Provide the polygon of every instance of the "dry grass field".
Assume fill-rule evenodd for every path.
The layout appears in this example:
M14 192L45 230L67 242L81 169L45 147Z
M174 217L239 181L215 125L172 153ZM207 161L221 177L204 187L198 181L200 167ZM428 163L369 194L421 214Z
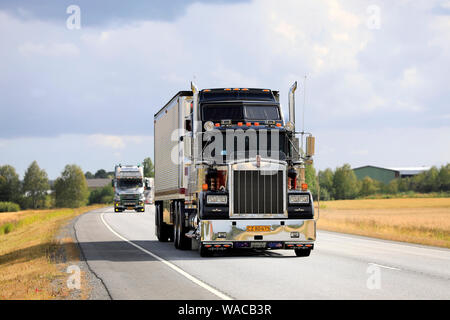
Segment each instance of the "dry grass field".
M320 229L399 241L450 248L450 198L417 198L403 199L374 199L352 200L324 201L320 202L320 216L317 226Z
M70 297L70 293L65 284L68 274L64 272L68 261L78 261L79 257L78 247L71 238L56 239L60 228L76 216L101 206L91 206L75 209L35 210L5 213L0 213L0 300L9 299L62 299ZM89 290L87 286L83 286L83 274L82 277L82 289L80 293L81 298L86 298Z

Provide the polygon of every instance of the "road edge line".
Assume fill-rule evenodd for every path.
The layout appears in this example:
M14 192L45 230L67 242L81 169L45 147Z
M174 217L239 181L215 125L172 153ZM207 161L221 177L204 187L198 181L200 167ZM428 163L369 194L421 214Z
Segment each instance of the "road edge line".
M105 221L104 216L104 211L101 215L101 219L104 225L114 234L121 239L132 245L143 252L151 256L161 262L199 286L203 288L224 300L233 300L232 298L222 293L216 289L207 284L191 275L172 263L162 258L157 255L138 245L127 239L118 233Z

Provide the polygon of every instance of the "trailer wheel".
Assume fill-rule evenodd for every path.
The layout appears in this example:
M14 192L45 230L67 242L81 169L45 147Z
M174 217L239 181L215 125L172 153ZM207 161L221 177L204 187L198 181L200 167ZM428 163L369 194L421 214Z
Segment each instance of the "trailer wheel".
M295 251L296 256L299 257L306 257L310 255L311 251L311 249L294 249Z
M168 242L169 240L169 232L168 227L163 221L163 212L162 207L160 203L159 203L155 205L155 221L156 233L157 237L160 242Z
M186 250L191 249L191 239L187 238L184 234L188 231L184 223L184 203L180 201L174 202L175 223L174 230L175 246L177 249Z

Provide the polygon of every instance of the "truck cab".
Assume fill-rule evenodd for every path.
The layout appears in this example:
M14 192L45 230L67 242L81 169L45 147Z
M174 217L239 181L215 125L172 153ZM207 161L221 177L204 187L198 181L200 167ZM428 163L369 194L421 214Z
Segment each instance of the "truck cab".
M144 212L145 210L144 182L143 167L140 165L115 165L115 176L112 181L112 185L114 188L114 208L115 212L122 212L125 210L134 210L138 212Z

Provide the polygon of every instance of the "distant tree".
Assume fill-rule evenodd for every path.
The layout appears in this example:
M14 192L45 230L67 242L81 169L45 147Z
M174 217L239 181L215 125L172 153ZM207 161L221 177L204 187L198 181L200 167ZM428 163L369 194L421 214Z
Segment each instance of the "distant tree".
M441 191L450 191L450 164L445 165L447 166L441 166L441 169L440 167L438 177L439 189Z
M152 161L150 157L146 157L143 162L144 166L144 177L154 177L154 166Z
M85 174L85 178L87 179L91 179L95 178L94 174L93 174L89 171L88 170Z
M310 190L313 195L314 198L317 198L318 192L317 178L315 169L312 164L310 165L306 165L305 168L305 181L308 185L309 190Z
M114 194L114 190L112 186L110 185L105 186L105 187L91 191L91 192L89 196L89 204L98 204L111 203L113 202Z
M406 192L412 190L411 183L411 178L407 177L408 178L400 178L397 183L398 185L398 191L401 192Z
M326 201L328 200L332 200L331 196L329 191L325 188L320 187L320 200Z
M378 190L377 186L373 179L371 179L371 178L367 176L363 178L361 182L361 186L359 194L362 196L366 196L370 195L375 194Z
M358 181L354 172L351 168L349 164L345 164L341 167L336 168L333 178L333 183L334 199L352 199L356 197L359 191L358 188Z
M387 184L385 188L385 192L389 194L397 194L399 190L399 179L393 179Z
M5 166L0 166L0 201L11 202L18 203L21 199L22 196L21 191L21 186L20 182L19 177L15 170L13 166L7 165L3 165Z
M108 174L107 174L106 170L102 169L100 169L95 173L94 177L97 178L108 178Z
M86 204L88 200L89 193L87 183L85 177L81 168L76 165L66 165L66 166L60 177L57 178L54 185L56 206L59 207L67 207L74 208L82 206Z
M439 177L438 179L439 174L439 170L434 166L429 170L425 172L424 173L424 178L422 182L422 191L425 192L434 192L439 191Z
M333 178L334 174L332 170L328 168L323 171L319 171L318 176L319 183L320 185L321 199L324 200L328 200L332 198L333 194Z
M26 206L35 209L39 207L44 207L47 193L47 190L49 190L49 185L47 173L43 170L41 170L36 161L33 161L25 172L23 184L23 190L24 196L28 205Z
M107 172L107 178L109 178L113 179L115 174L115 172L114 171L111 171Z

